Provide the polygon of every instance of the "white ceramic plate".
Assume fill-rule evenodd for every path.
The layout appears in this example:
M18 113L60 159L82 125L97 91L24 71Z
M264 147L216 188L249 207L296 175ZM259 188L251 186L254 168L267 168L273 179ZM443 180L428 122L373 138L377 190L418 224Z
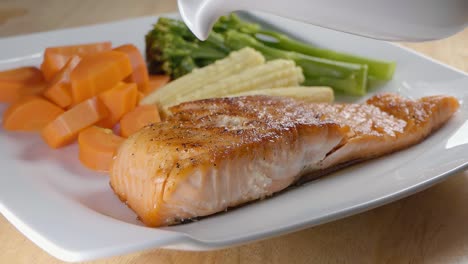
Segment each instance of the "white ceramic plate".
M55 151L48 148L37 135L0 132L0 212L27 237L55 257L68 261L81 261L155 247L196 250L208 250L252 241L301 229L357 213L381 205L423 189L466 167L468 163L468 106L462 102L468 99L468 75L403 48L395 45L331 31L276 17L262 15L264 19L295 35L316 44L372 57L398 61L398 65L394 80L379 88L374 92L391 91L413 98L434 94L446 94L458 97L462 104L460 110L448 124L421 144L386 157L351 167L269 199L188 224L164 228L146 228L137 220L135 214L118 200L109 187L107 176L97 174L84 168L79 164L76 145ZM25 65L39 65L44 47L57 45L110 40L116 45L129 42L134 43L144 50L144 35L156 20L156 16L107 24L0 39L0 70Z

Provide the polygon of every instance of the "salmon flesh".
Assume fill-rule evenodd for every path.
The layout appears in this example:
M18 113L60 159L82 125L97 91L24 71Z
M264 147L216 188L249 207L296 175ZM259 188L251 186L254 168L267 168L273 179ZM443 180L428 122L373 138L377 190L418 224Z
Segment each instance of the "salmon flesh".
M372 97L363 104L330 104L310 103L282 97L254 96L209 99L184 103L170 108L172 114L166 121L147 126L126 140L118 150L111 169L110 184L114 191L139 217L147 226L161 226L175 224L183 220L213 214L244 203L267 197L314 173L329 171L342 165L373 158L397 151L418 143L441 126L457 111L459 104L455 98L447 96L431 96L412 101L393 94L382 94Z

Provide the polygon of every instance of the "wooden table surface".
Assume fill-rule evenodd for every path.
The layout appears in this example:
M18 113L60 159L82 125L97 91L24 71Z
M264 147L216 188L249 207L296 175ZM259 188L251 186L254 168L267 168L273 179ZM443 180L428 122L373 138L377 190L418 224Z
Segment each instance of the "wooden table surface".
M155 249L101 260L89 263L282 263L468 263L468 171L457 175L429 189L409 197L376 209L327 224L282 236L233 248L208 252L189 252ZM41 1L29 0L0 0L0 37L99 23L140 16L176 11L176 1L164 0L140 0L136 1L110 0L45 0ZM62 262L48 255L21 234L0 215L0 263L60 263ZM468 29L448 39L438 41L405 45L464 71L468 71Z

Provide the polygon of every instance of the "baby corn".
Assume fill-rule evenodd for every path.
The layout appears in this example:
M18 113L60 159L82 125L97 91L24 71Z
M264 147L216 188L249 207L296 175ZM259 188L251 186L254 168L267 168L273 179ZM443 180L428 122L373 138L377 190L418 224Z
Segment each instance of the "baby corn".
M286 87L255 90L248 91L235 94L229 95L229 97L243 96L254 95L259 95L280 96L289 97L309 102L319 102L330 103L334 101L334 95L333 90L329 87L311 87L300 86L296 87Z
M143 99L139 104L147 104L172 105L207 85L218 81L248 69L265 63L265 58L257 51L251 48L244 48L240 50L232 52L229 56L205 67L193 70L190 74L188 74L169 83L163 87L150 94Z
M304 79L301 68L296 66L294 62L290 60L278 59L280 60L273 60L261 65L256 66L249 69L207 85L189 94L183 96L179 96L176 100L168 101L161 101L159 106L164 110L173 105L188 101L217 97L228 96L226 95L253 90L272 88L279 87L296 86L300 84Z

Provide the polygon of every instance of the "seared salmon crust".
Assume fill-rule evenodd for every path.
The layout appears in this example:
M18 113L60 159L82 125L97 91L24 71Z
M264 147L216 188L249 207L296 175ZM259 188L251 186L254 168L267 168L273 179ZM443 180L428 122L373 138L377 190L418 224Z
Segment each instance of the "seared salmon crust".
M393 94L383 94L372 97L365 104L330 104L310 103L282 97L254 96L209 99L184 103L170 108L172 114L166 121L147 126L126 140L118 150L111 169L110 184L114 191L139 217L147 226L158 226L175 224L185 219L210 215L241 204L266 197L286 188L308 174L323 171L355 161L360 161L384 155L416 144L445 123L457 111L459 104L455 98L447 96L431 96L412 101Z

